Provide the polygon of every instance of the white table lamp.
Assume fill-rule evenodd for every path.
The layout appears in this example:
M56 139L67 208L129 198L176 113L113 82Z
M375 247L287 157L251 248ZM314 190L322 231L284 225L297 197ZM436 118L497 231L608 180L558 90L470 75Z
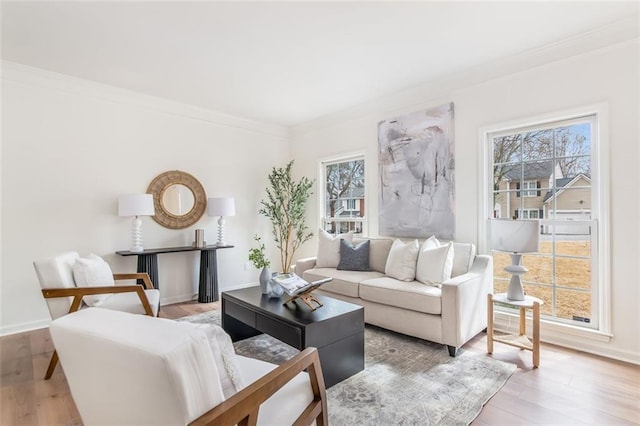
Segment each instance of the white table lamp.
M216 245L219 246L226 246L223 235L225 221L225 217L235 215L235 201L233 197L219 197L217 198L208 198L207 214L210 216L219 216L218 223L218 239Z
M119 196L118 211L118 215L122 217L133 217L131 228L131 239L130 252L142 252L144 249L142 245L142 222L139 216L151 216L155 215L153 196L152 194L127 194Z
M511 260L512 264L503 269L512 275L509 284L507 294L507 299L514 301L521 301L525 300L524 290L522 282L522 277L528 270L522 264L522 253L531 253L539 251L539 247L540 225L539 220L508 220L497 219L490 220L491 236L491 248L497 251L510 252Z

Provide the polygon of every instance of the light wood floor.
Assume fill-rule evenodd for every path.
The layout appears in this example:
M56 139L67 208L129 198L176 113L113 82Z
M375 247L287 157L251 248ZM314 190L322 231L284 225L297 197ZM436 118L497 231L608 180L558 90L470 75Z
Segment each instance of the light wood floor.
M518 369L503 388L489 401L473 424L478 425L563 424L626 425L640 424L640 367L546 344L542 344L540 369L531 368L531 353L496 343L492 357L518 365ZM71 395L62 369L59 365L52 378L46 382L43 378L53 348L47 328L0 338L0 425L67 425L82 424ZM188 302L162 307L161 317L176 318L219 308L219 303L205 304ZM465 349L486 355L486 335L481 334L465 345Z

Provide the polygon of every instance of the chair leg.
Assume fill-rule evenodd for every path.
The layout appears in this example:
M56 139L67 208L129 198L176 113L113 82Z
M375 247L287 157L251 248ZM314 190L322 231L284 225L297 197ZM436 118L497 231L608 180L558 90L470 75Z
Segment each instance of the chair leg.
M58 362L58 358L57 351L54 350L45 376L44 379L46 380L50 379L53 373Z

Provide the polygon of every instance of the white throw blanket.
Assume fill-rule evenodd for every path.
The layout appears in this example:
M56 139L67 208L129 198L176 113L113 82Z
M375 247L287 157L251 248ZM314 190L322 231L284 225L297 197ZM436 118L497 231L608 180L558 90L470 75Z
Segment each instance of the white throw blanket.
M211 324L201 324L189 323L200 329L206 334L217 366L223 393L226 399L244 387L241 378L240 370L233 345L229 335L219 326Z

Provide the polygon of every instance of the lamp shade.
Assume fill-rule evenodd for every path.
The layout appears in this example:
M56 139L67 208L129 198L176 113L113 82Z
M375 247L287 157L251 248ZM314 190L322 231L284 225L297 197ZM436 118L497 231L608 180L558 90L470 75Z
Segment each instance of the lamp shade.
M223 217L235 215L235 201L233 197L220 197L216 198L208 198L208 202L207 213L210 216L219 216Z
M151 216L155 215L153 196L152 194L125 194L119 196L118 211L118 216Z
M496 219L490 220L491 236L491 246L493 250L516 253L530 253L539 251L539 245L540 225L539 220L522 220Z

